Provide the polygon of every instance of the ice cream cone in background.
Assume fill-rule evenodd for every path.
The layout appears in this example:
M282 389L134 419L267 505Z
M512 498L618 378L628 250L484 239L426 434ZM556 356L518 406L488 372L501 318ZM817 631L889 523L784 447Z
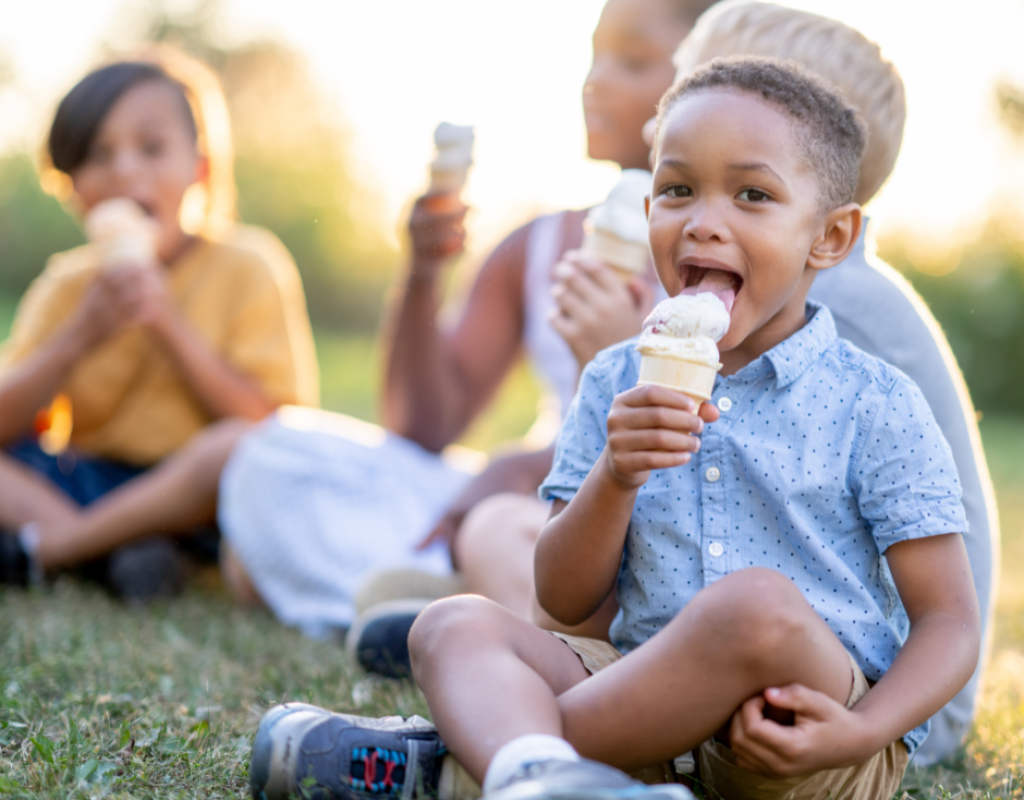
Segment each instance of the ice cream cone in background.
M469 170L473 163L472 154L474 142L474 132L472 126L461 126L443 122L437 126L434 135L436 154L430 165L430 184L428 190L428 196L445 197L456 202L465 185Z
M652 174L646 170L628 169L623 171L619 181L612 190L604 203L591 209L584 223L584 238L581 251L604 262L625 280L645 274L650 260L647 223L644 200L651 188Z
M119 197L104 201L93 207L86 217L85 226L87 236L98 248L101 262L104 266L111 267L124 264L151 264L156 262L156 249L158 226L137 203L127 198Z
M725 303L712 292L704 292L696 294L681 294L659 303L648 317L636 347L641 356L638 385L650 384L664 386L684 393L699 403L710 400L713 391L715 376L721 367L717 343L728 330L730 319Z

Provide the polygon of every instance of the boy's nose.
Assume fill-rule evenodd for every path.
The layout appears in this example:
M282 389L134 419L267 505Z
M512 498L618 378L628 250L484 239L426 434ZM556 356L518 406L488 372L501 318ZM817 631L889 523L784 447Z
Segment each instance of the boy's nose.
M703 201L699 201L691 205L690 209L691 213L684 225L682 233L683 237L696 241L703 242L714 240L724 241L726 237L721 215L717 213L712 204Z

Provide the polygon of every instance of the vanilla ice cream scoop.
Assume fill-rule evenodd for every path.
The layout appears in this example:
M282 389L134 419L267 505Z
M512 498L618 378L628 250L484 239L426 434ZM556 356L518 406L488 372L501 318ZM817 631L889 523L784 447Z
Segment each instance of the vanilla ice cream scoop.
M130 263L146 264L156 262L156 246L159 229L157 223L135 202L127 198L120 197L103 201L92 208L85 218L85 229L88 237L99 249L101 263L108 266Z
M663 301L656 306L646 320L635 349L642 354L638 384L656 384L679 390L698 400L710 400L716 372L721 368L717 343L729 330L730 316L725 304L718 296L709 291L695 294L681 294Z
M473 162L472 156L474 141L474 131L472 126L462 126L441 122L435 131L434 138L437 153L430 166L431 177L429 193L457 193L461 191L466 181L469 169Z
M582 251L598 258L617 270L625 279L645 272L650 258L647 220L645 208L645 198L651 190L652 174L646 170L628 169L622 172L619 182L612 189L605 202L591 209L584 223L584 236Z

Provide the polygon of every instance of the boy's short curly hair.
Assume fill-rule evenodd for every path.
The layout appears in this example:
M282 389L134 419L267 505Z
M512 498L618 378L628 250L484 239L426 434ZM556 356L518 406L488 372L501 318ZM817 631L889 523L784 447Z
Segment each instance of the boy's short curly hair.
M827 209L846 204L853 199L857 186L860 162L866 145L866 128L857 111L830 86L795 62L771 58L743 56L717 59L705 64L675 84L661 99L658 109L656 143L660 137L666 116L682 98L699 92L718 89L749 93L762 99L792 119L801 131L800 141L805 155L821 186L821 206Z

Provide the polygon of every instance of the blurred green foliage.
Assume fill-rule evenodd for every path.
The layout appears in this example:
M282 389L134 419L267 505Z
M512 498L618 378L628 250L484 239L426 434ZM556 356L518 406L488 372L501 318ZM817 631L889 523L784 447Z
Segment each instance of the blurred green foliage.
M28 154L13 154L0 158L0 292L19 297L31 281L40 272L50 254L79 245L85 240L82 233L56 200L41 190L33 163Z
M937 264L908 246L906 237L880 242L880 256L904 273L931 308L943 329L958 360L976 406L981 412L1008 415L1024 415L1024 242L1010 224L993 221L976 240L965 245L961 252L942 254L944 263Z

